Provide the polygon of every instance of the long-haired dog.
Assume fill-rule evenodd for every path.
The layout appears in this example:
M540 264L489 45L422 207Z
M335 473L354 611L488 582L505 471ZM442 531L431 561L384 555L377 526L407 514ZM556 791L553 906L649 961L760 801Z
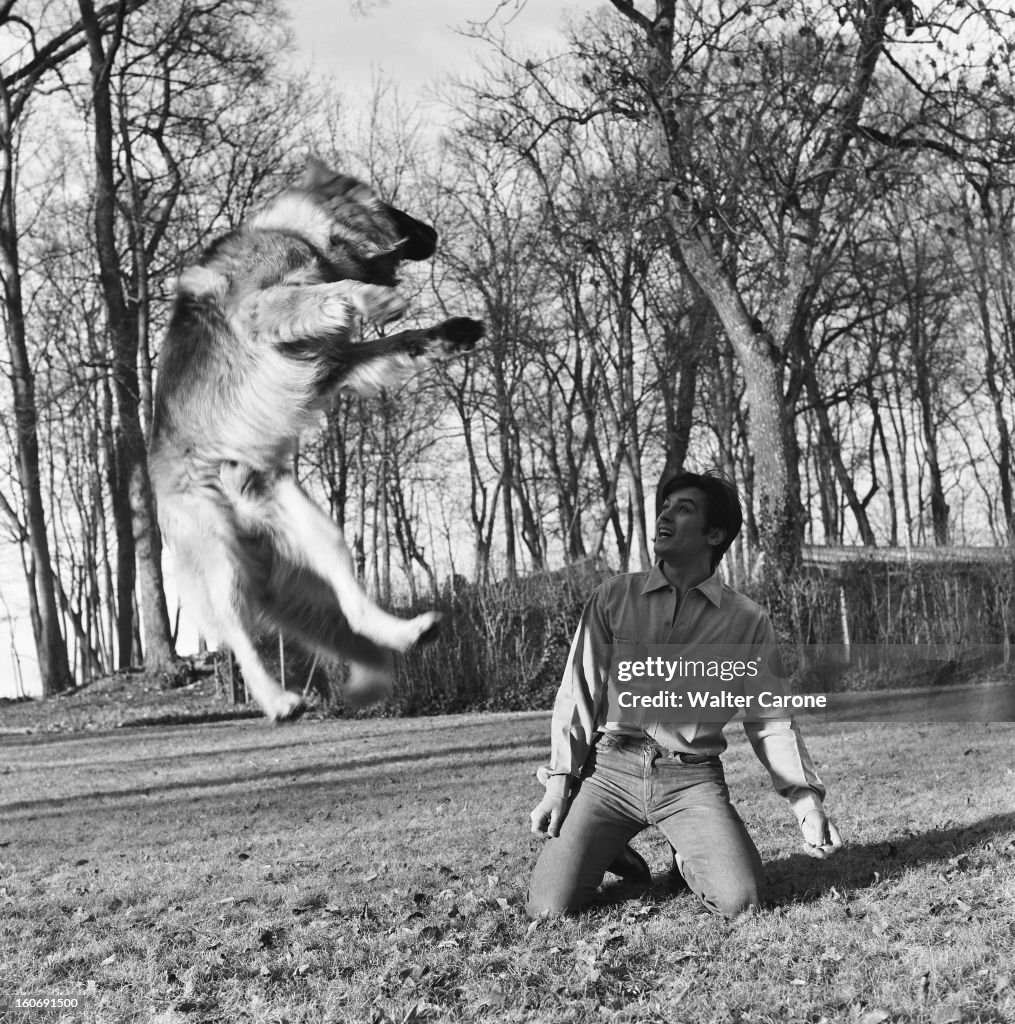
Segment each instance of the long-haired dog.
M471 349L484 332L481 322L455 317L427 330L410 330L368 341L356 341L357 316L378 325L400 316L406 303L394 288L399 261L427 259L435 250L436 234L431 227L381 202L366 185L312 160L302 181L279 195L234 231L213 243L198 263L180 274L174 310L160 357L149 460L161 529L175 560L181 593L201 627L232 648L249 688L269 719L293 718L304 708L299 695L285 691L266 669L255 649L254 637L262 628L284 633L313 650L349 662L348 699L359 704L387 696L392 686L394 655L434 636L440 624L435 612L404 620L376 607L357 580L353 561L340 528L310 501L293 476L293 459L299 436L340 388L369 393L399 384L430 363Z

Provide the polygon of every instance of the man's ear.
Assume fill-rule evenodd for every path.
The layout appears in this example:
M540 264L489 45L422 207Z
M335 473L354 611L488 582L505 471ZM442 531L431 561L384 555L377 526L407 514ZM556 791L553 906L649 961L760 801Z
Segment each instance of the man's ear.
M726 536L727 532L724 528L718 527L713 527L706 533L706 538L710 546L717 546L723 542Z

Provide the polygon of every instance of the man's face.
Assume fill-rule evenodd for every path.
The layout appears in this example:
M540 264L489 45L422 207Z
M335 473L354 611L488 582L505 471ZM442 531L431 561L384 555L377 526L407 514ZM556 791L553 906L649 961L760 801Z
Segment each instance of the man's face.
M706 529L706 495L699 487L677 488L664 498L656 524L654 547L655 555L673 566L690 566L703 561L709 565L713 546L722 540L725 532L720 528Z

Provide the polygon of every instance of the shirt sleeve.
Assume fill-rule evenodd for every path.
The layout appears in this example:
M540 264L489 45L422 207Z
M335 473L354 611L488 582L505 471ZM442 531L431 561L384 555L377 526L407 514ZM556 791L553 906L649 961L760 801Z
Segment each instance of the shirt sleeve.
M603 591L601 586L587 602L572 642L560 686L555 699L551 723L551 751L549 764L539 767L537 776L545 785L551 777L562 775L579 778L590 750L594 736L602 721L604 700L608 685L609 667L609 646L612 641L612 633L606 621L603 608Z
M776 791L788 801L800 823L810 810L821 808L826 791L818 775L795 722L791 718L744 721L744 729L757 757L769 773Z
M816 771L803 739L792 717L777 717L756 719L747 718L742 725L758 759L767 770L778 793L789 801L796 817L800 823L810 810L821 809L826 790ZM755 642L759 652L778 677L784 674L779 656L776 636L770 620L765 615L758 625Z

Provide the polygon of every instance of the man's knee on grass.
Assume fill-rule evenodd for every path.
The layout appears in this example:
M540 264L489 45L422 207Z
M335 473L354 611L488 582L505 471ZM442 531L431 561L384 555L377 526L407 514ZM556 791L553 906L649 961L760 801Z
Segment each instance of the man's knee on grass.
M575 913L587 905L594 898L595 884L591 889L574 874L568 871L559 872L560 863L551 856L548 862L545 855L546 849L536 865L530 878L527 898L526 913L531 920L546 917L555 918ZM551 844L561 840L549 840Z
M752 882L746 881L742 884L733 886L724 891L708 896L703 895L701 898L704 905L712 914L728 919L733 919L752 912L761 907L762 903L762 894L758 885Z
M583 905L575 903L569 904L565 901L549 898L544 895L534 895L530 889L526 906L526 914L530 920L545 919L556 919L574 914L583 909Z

